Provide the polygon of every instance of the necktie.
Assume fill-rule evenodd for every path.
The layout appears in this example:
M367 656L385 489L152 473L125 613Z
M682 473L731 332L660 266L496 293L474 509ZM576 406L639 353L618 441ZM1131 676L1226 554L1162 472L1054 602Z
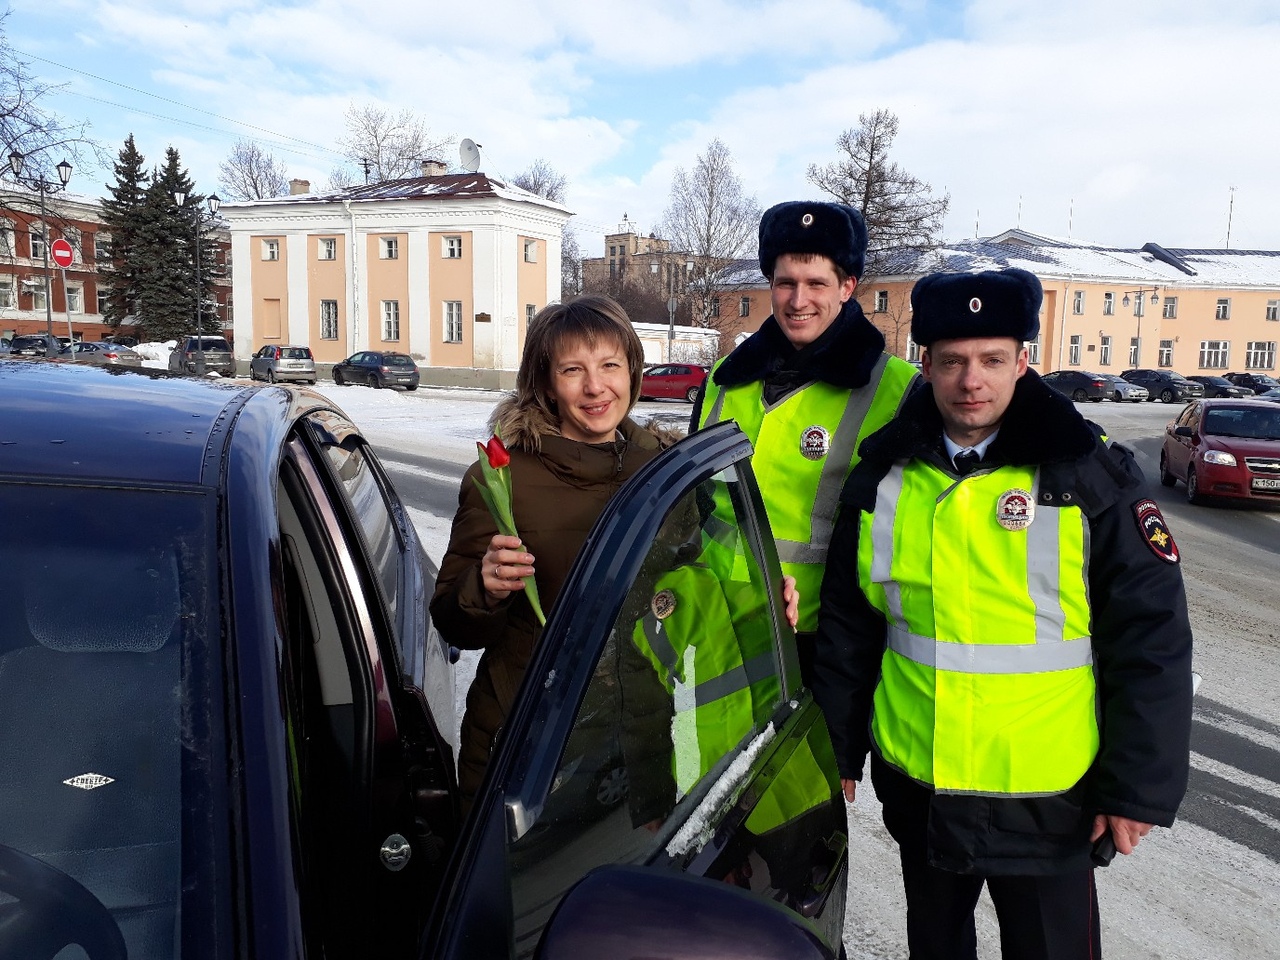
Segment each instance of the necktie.
M970 450L956 455L953 460L957 473L962 476L967 474L977 467L981 460L980 456L976 451Z

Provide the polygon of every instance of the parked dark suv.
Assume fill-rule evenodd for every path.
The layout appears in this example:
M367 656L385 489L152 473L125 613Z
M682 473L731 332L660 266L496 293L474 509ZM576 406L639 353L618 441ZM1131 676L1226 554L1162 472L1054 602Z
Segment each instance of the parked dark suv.
M170 354L167 368L172 372L196 373L200 354L202 353L205 373L214 372L224 376L235 376L236 364L229 344L224 337L206 335L201 337L191 336L181 340Z
M802 681L794 635L782 615L782 575L751 465L752 445L732 421L690 435L647 464L609 501L567 577L528 664L469 815L461 810L455 771L455 678L450 651L427 616L437 571L422 551L407 508L357 427L316 391L148 375L146 371L0 360L0 584L0 705L0 958L52 957L73 942L94 960L359 960L607 957L778 957L831 960L840 950L847 882L847 821L831 744L818 706ZM655 617L657 580L675 603L704 606L683 587L715 575L696 559L714 524L732 525L737 571L716 582L742 619L683 632L690 644L752 640L749 709L720 717L715 752L700 756L691 667L661 667L644 636L671 637ZM619 771L601 803L584 796L598 770ZM704 520L690 506L716 497L733 511Z
M1204 387L1206 399L1215 398L1242 398L1254 396L1254 391L1246 387L1236 385L1222 376L1204 375L1191 375L1186 378L1199 383Z
M335 384L339 386L354 383L367 384L375 388L401 386L410 391L418 389L420 378L419 370L411 357L401 353L386 351L362 351L332 366L332 376Z
M15 336L9 343L9 353L13 356L33 356L44 357L55 356L62 351L63 345L59 338L45 334L28 334Z
M1280 382L1268 375L1256 373L1241 372L1225 374L1225 379L1238 386L1246 388L1256 395L1280 386Z
M1148 391L1150 401L1158 399L1164 403L1183 402L1193 399L1198 399L1204 397L1204 386L1170 370L1144 369L1125 370L1120 374L1125 380L1144 386Z

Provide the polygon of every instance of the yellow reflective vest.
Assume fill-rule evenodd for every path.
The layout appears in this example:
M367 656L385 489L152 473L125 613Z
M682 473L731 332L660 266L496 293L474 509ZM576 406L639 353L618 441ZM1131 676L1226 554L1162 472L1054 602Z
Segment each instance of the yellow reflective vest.
M1089 521L1076 506L1039 507L1039 471L1033 467L1005 467L973 473L959 480L922 460L895 463L878 486L874 512L860 515L858 574L863 593L888 621L888 639L874 701L871 730L878 751L887 762L939 792L1029 796L1060 793L1077 783L1094 760L1099 746L1088 595Z
M755 445L752 466L767 511L783 572L796 578L800 599L798 632L815 632L824 564L843 483L859 459L857 451L862 440L893 418L917 375L915 367L903 360L882 353L866 386L852 390L814 381L766 409L759 380L723 389L714 382L714 374L707 378L700 427L733 419ZM720 547L732 553L734 515L731 507L718 496L715 514L721 526L707 525Z

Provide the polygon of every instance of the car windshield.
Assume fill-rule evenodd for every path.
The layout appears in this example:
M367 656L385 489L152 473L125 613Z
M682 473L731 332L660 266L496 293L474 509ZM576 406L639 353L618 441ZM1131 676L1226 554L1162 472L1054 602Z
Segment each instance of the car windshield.
M0 585L0 696L5 718L0 730L0 855L10 881L0 899L9 918L28 916L48 928L110 930L99 912L105 906L131 959L190 957L202 952L214 904L182 892L220 890L215 841L226 818L225 769L213 763L209 743L224 727L219 713L221 664L210 644L219 636L216 610L211 609L210 592L218 578L207 531L214 529L213 498L197 493L32 483L0 483Z
M196 337L191 339L189 349L193 350L202 349L205 351L230 351L230 347L228 343L224 338L216 337L202 337L198 341Z
M1220 387L1229 388L1235 386L1229 381L1222 377L1214 376L1203 376L1198 378L1200 383Z
M285 359L311 359L312 355L310 349L306 347L285 347L281 349L281 357Z
M410 368L414 367L414 362L409 356L398 354L383 354L383 365L390 367L399 367Z
M1252 407L1224 407L1212 409L1205 414L1203 432L1208 435L1265 440L1280 440L1280 409L1271 410Z

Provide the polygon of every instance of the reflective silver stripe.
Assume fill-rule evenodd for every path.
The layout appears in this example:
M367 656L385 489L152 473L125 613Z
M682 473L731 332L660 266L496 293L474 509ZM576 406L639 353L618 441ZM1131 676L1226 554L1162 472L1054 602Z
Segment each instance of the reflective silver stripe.
M753 683L766 679L776 674L776 663L772 653L765 653L758 656L718 676L697 684L694 691L695 704L700 707L721 699L746 688Z
M717 395L710 412L704 419L702 426L709 426L719 422L725 399L728 388L724 387L718 387Z
M737 536L737 527L713 513L702 522L703 529L718 545L732 552L736 548Z
M1093 665L1091 638L1085 637L1051 643L1015 644L970 644L940 641L910 633L893 624L888 628L888 646L890 650L914 662L941 670L973 674L1030 674L1065 670Z
M652 651L673 681L676 677L676 668L679 662L679 658L666 636L661 623L651 611L643 617L641 622L644 635Z
M1060 642L1065 639L1066 616L1061 603L1061 582L1059 529L1061 510L1054 508L1035 509L1034 519L1027 529L1027 593L1035 607L1036 643ZM1033 483L1033 503L1039 503L1041 472L1037 469Z
M893 552L893 535L898 502L902 493L905 463L896 463L883 478L877 489L876 502L872 520L872 546L873 554L870 574L872 583L880 583L884 589L891 623L905 623L898 582L891 580Z

